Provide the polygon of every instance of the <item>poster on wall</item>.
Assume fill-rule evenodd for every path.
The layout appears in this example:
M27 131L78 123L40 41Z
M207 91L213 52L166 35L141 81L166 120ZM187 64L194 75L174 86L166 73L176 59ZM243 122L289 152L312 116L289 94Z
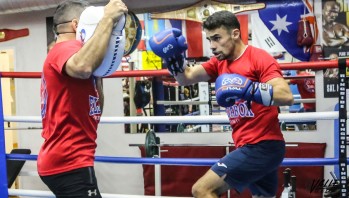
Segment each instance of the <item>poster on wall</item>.
M335 60L339 58L349 58L349 20L346 18L349 13L349 5L348 1L340 0L335 1L327 0L323 0L322 3L323 7L322 14L322 44L324 53L324 57L328 60ZM333 68L329 69L324 69L324 97L329 98L338 97L338 68ZM348 70L347 75L348 77Z

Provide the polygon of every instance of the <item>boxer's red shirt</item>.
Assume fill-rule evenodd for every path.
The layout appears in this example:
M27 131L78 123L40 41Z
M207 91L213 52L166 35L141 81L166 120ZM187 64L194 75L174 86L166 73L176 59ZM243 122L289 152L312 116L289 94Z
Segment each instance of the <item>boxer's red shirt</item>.
M232 137L236 146L240 147L246 144L254 144L264 140L284 140L284 139L279 126L278 113L278 108L274 106L267 107L252 101L251 104L251 109L249 109L246 101L242 100L238 100L233 106L226 108L226 110L232 129ZM249 45L240 57L233 61L228 61L226 60L220 61L213 56L209 61L202 64L208 74L211 78L211 82L215 82L216 78L223 73L235 73L246 77L255 82L266 82L274 78L282 77L282 75L280 67L273 57L263 50L250 46Z
M41 81L41 112L43 129L42 134L44 141L38 156L38 169L39 175L43 176L61 173L82 167L93 166L97 135L96 131L101 116L101 112L98 94L93 77L86 79L78 79L70 77L65 73L63 68L67 60L79 50L82 46L81 42L77 41L65 41L67 42L58 43L51 49L44 63Z
M290 82L292 84L296 84L300 95L302 99L311 98L315 98L315 79L313 78L304 78L302 79L291 79ZM305 109L314 109L315 111L316 105L315 103L303 103L304 110ZM306 76L313 75L307 72L303 71L299 73L298 72L297 76Z

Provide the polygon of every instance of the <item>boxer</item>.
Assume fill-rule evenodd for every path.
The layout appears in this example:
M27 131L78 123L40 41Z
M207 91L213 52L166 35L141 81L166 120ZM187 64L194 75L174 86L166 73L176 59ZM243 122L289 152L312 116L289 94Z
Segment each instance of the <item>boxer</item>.
M188 85L200 82L215 82L216 98L218 104L226 108L226 112L232 128L232 136L236 149L222 158L209 169L192 187L192 194L196 197L217 197L230 189L234 189L241 193L246 188L251 191L254 198L276 197L277 187L277 170L283 159L285 151L285 142L279 126L278 115L278 105L291 105L293 101L292 92L284 79L279 65L274 58L265 51L249 45L245 45L241 38L240 24L236 16L228 11L218 11L209 16L203 23L203 29L207 36L213 56L207 61L190 67L186 67L184 55L188 45L179 30L169 29L157 33L150 39L149 43L154 53L161 57L167 65L169 71L180 85Z

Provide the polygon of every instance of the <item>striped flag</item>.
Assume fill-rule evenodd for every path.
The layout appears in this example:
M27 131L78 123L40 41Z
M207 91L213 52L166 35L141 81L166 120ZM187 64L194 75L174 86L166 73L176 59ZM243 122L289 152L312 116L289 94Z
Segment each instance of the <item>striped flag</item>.
M148 42L150 38L155 34L161 31L165 30L165 20L161 19L151 19L149 13L145 13L147 14L144 14L144 25L146 42L147 40ZM149 44L146 44L146 49L150 51L151 51L151 48L149 46Z
M200 58L205 57L209 58L213 55L211 50L209 41L206 39L206 35L202 28L202 23L193 21L185 20L169 19L171 20L165 19L150 19L149 13L144 15L145 34L145 38L149 39L150 37L159 32L169 28L176 28L181 30L184 37L186 38L188 46L188 50L186 52L186 58ZM240 22L241 28L241 32L242 38L245 44L249 43L248 42L248 15L237 15ZM151 50L148 44L147 46L147 50Z
M140 22L142 29L142 33L141 40L138 45L137 48L137 50L141 51L145 51L146 49L146 44L145 40L146 42L145 31L144 16L143 14L141 14L137 15L137 16Z
M209 47L209 43L206 38L202 30L202 24L198 22L189 21L183 20L179 20L157 19L151 19L149 14L144 14L145 37L148 42L149 38L155 34L168 28L177 28L181 30L183 35L187 40L188 45L188 49L186 53L187 58L192 58L209 57L212 55ZM149 45L145 45L147 50L151 50ZM187 34L188 31L191 34Z

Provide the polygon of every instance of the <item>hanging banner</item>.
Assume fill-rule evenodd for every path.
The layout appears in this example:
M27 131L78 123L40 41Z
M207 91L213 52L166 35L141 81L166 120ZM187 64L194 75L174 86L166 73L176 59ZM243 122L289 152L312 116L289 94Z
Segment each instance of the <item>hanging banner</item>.
M349 21L347 19L348 13L349 15L348 8L349 4L348 1L338 1L322 0L323 7L322 14L322 29L323 27L322 36L322 43L324 54L325 59L330 60L336 60L339 58L349 58L349 27L348 29ZM323 77L324 79L324 97L327 98L338 97L338 68L333 68L329 69L325 69ZM348 69L347 71L347 77L348 75Z
M142 70L157 70L162 69L162 61L160 57L156 55L151 51L142 51Z

